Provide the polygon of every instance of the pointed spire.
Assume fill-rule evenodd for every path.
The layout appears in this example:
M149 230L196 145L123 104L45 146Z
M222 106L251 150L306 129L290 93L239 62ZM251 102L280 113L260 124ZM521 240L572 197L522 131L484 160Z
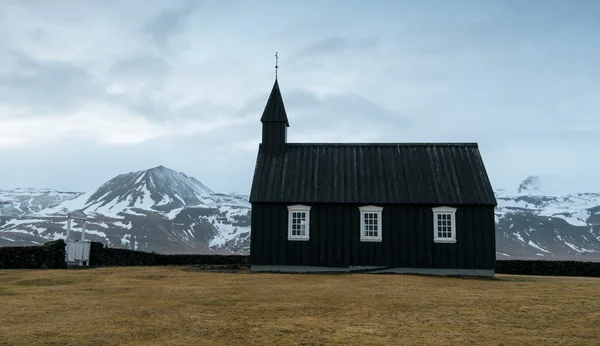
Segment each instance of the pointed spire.
M289 127L289 124L283 101L280 91L277 79L276 79L270 95L262 115L261 120L262 123L269 122L285 122L286 126Z
M275 70L275 80L277 80L278 64L278 54L276 51L275 55L276 59Z

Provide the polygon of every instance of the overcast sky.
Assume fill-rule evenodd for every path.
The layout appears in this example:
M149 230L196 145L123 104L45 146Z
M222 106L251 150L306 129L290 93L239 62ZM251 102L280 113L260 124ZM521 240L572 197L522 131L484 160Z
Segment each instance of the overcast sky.
M81 191L92 190L117 174L163 165L195 177L215 191L249 193L261 130L259 119L274 81L274 51L279 51L279 81L290 124L288 139L293 142L478 142L494 188L514 188L529 175L540 175L548 192L600 192L600 62L600 1L535 0L495 1L305 0L301 1L231 0L117 0L88 1L72 0L1 0L0 11L0 188L43 187Z

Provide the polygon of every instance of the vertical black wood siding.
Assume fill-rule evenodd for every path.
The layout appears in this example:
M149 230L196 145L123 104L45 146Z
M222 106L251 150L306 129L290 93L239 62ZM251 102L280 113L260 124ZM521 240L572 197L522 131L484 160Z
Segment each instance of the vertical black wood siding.
M265 152L273 154L279 154L285 152L287 129L285 123L279 122L268 122L263 124L263 136L262 143L264 147Z
M433 243L433 213L430 206L408 205L383 205L382 220L382 242L360 242L360 218L359 205L333 204L313 204L310 213L310 241L288 241L288 213L286 204L272 204L254 203L252 213L251 252L251 264L264 265L341 266L375 266L452 269L495 269L495 227L493 206L457 206L456 217L456 243Z

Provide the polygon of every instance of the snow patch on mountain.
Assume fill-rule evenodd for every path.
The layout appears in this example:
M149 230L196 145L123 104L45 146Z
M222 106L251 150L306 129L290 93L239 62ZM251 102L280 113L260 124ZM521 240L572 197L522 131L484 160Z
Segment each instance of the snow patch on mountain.
M100 215L118 219L124 217L125 214L144 215L151 213L159 213L167 216L171 219L175 217L178 211L191 206L217 207L223 205L229 205L247 208L251 207L244 196L231 196L214 192L194 178L162 166L159 166L151 169L123 174L117 176L93 191L87 193L47 211L50 214L63 213L69 210L81 209L90 215Z
M528 246L529 245L537 249L546 253L550 253L551 252L543 248L537 244L530 240L528 242Z
M502 257L511 256L523 257L532 256L560 256L569 255L578 256L591 255L600 257L600 218L597 214L600 210L600 193L576 193L560 196L544 195L541 188L542 182L538 176L531 176L524 180L516 191L512 193L503 189L495 192L498 203L495 211L496 229L497 255Z
M50 189L22 188L0 190L0 215L6 216L11 215L22 215L33 214L63 202L80 196L81 192L67 192Z
M600 194L596 193L580 193L570 194L563 196L553 196L536 194L541 190L539 187L541 183L539 177L533 176L527 178L520 184L516 194L512 194L506 190L500 190L496 191L496 197L498 204L495 212L497 222L507 215L522 212L528 212L539 216L562 219L569 224L575 226L588 226L590 216L594 214L592 210L600 205Z
M25 244L65 237L65 213L80 209L88 215L87 229L88 238L106 243L110 246L123 247L133 249L188 252L213 250L226 251L230 245L243 252L249 251L250 217L250 206L248 196L216 193L196 179L185 174L162 166L118 175L96 189L86 193L75 193L69 198L61 198L50 203L31 215L26 215L20 211L17 216L0 219L0 235L14 240L14 232L21 232L18 241Z

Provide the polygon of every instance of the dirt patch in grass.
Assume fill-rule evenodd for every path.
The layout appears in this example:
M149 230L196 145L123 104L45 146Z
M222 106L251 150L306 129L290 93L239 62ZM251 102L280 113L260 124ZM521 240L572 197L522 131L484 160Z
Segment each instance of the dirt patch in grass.
M167 279L171 277L168 275L163 275L149 274L147 275L140 275L134 276L132 277L137 279L144 280L151 280L149 281L156 280Z
M12 272L12 270L0 270L0 285L3 284L9 284L15 281L21 280L23 278L18 276L12 275L7 275L2 273L3 271Z
M237 273L239 274L244 273L249 273L249 267L246 265L201 265L199 266L193 266L185 267L184 270L189 271L198 271L218 273L230 273L228 274Z
M229 298L225 297L226 298L219 298L213 299L209 298L207 299L203 299L191 300L187 302L188 304L200 306L230 306L235 305L243 301L240 299L233 298Z
M0 296L13 296L17 293L11 290L6 287L4 287L0 286Z
M600 278L497 276L496 280L479 280L402 275L346 274L342 275L270 274L250 274L243 270L234 273L208 272L192 267L122 267L85 270L15 271L10 274L18 279L0 289L15 294L0 297L0 339L10 345L155 345L340 344L422 344L551 345L596 345L600 337ZM46 285L58 282L69 284ZM13 284L25 281L30 284Z
M35 279L22 280L14 282L13 281L13 285L24 286L53 286L66 285L70 285L74 283L74 281L70 280L59 279L45 278L39 278Z

